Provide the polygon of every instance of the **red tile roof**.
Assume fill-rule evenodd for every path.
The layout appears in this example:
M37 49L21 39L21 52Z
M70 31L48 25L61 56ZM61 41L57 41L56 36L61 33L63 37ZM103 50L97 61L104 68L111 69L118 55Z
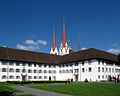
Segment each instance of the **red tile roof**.
M117 59L117 55L114 55L114 54L103 51L96 49L92 48L84 50L83 50L76 52L66 55L62 56L58 55L54 55L46 53L43 53L31 51L16 49L4 47L0 47L0 60L9 60L28 62L40 63L55 64L65 63L69 62L73 62L85 60L96 58L97 60L97 58L111 61L115 62L119 61Z

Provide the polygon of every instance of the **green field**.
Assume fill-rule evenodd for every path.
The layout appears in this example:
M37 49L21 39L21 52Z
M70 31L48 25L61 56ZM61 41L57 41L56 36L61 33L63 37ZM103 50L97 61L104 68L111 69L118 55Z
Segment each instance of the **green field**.
M9 86L0 85L0 92L4 91L11 92L22 92L22 91L12 88Z
M30 86L33 88L44 90L51 91L59 93L67 94L75 96L120 96L120 84L108 83L78 83L80 84L65 85L55 85L39 86Z

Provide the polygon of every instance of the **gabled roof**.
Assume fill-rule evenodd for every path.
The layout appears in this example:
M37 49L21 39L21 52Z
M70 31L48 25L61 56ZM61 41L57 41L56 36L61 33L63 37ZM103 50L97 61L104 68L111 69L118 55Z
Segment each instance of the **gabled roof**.
M84 50L83 50L69 54L61 56L59 55L54 55L46 53L42 53L38 52L30 51L23 50L10 48L4 47L0 47L0 60L9 60L28 62L40 63L53 64L58 64L62 63L75 62L85 60L96 58L107 60L115 62L119 61L117 59L117 55L114 55L114 54L103 51L96 49L92 48Z

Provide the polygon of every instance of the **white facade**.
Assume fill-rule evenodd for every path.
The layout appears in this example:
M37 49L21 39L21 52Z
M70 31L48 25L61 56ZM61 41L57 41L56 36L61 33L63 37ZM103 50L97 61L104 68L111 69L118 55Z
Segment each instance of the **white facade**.
M58 55L58 53L57 46L53 52L53 48L51 48L50 54L53 54Z
M88 60L79 62L75 62L64 64L56 64L58 65L52 64L40 64L32 63L22 62L4 61L0 61L0 82L7 81L20 81L22 80L22 76L25 76L27 81L35 81L50 80L58 80L63 81L69 79L73 79L75 81L84 81L86 78L89 81L95 81L108 80L109 76L114 77L118 77L116 76L120 75L120 66L119 66L114 63L107 62L102 60L92 59L93 60Z
M64 48L61 42L61 44L59 50L59 55L62 55L69 54L69 46L67 45L67 41Z

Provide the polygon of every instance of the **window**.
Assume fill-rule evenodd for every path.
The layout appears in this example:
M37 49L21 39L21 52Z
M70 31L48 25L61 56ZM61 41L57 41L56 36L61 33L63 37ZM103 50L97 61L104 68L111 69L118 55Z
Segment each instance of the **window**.
M54 71L53 69L53 73L56 73L55 69Z
M32 79L32 76L28 76L28 79Z
M102 75L102 79L104 79L104 75Z
M48 73L52 73L51 69L50 71L49 69Z
M58 66L61 68L61 65Z
M102 68L102 72L104 72L104 68Z
M65 73L65 70L64 70L61 72Z
M78 66L78 62L75 62L75 66Z
M14 79L14 76L9 76L10 79Z
M9 72L14 72L14 70L15 69L11 68L10 67Z
M47 70L44 70L44 73L47 73Z
M39 76L39 79L42 79L42 76Z
M16 76L16 79L20 79L20 76Z
M16 72L20 72L20 69L16 69Z
M20 66L20 63L18 62L16 62L16 66Z
M106 72L108 72L108 68L106 68Z
M98 75L98 79L100 79L100 75Z
M68 69L67 71L66 69L66 73L69 73Z
M51 68L51 65L49 65L49 68Z
M39 73L42 73L42 70L39 70Z
M112 72L114 73L114 68L112 68Z
M37 79L37 76L34 76L34 79Z
M90 68L87 70L90 72L93 70Z
M26 64L24 63L22 63L22 66L26 66Z
M70 72L73 73L73 69L70 69Z
M109 68L109 72L111 72L111 68Z
M98 65L100 65L100 60L98 60Z
M28 73L32 73L32 70L30 69L29 68Z
M79 69L75 69L75 73L78 73L79 71Z
M68 67L68 64L66 64L66 67Z
M37 70L34 70L34 73L37 73Z
M14 62L10 61L12 62L9 62L9 65L14 65Z
M22 72L25 73L27 71L24 69L22 69Z
M61 69L60 71L59 69L59 73L62 73Z
M2 72L6 72L8 70L6 68L2 68Z
M32 64L30 63L29 62L28 67L32 67Z
M45 65L44 63L44 67L47 67L46 63Z
M84 65L84 61L83 60L82 65Z
M37 65L40 67L42 67L42 64Z
M100 72L100 67L98 67L98 72Z
M7 65L7 61L2 61L2 65Z
M91 60L90 61L89 59L88 64L91 65Z
M85 72L85 68L82 68L82 72Z
M71 62L70 64L71 68L73 64Z
M56 68L56 65L53 65L53 68Z
M34 68L35 67L38 65L34 64Z
M44 79L47 79L47 76L44 76Z
M8 76L4 75L3 74L2 79L7 79L7 77Z

